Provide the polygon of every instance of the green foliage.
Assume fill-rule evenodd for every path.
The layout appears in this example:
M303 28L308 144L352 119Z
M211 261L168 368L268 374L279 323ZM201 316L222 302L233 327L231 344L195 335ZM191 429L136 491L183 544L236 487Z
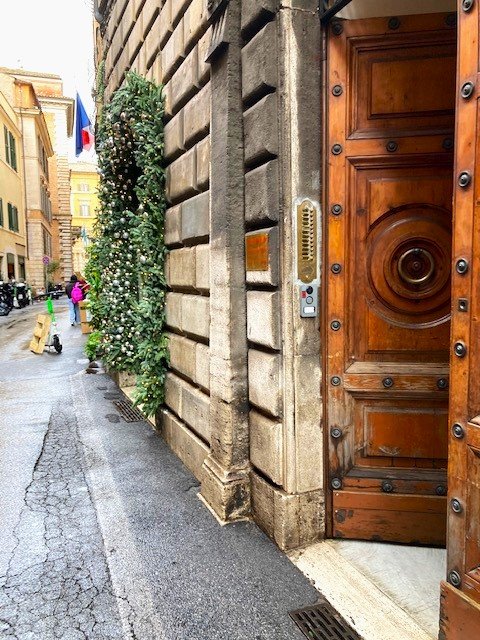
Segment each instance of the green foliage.
M50 276L52 275L58 270L60 266L60 262L52 260L49 263L46 267L46 273Z
M105 59L102 59L98 65L97 69L96 78L96 99L103 103L105 91Z
M84 348L85 355L92 361L96 359L100 351L101 341L101 333L98 331L94 331L90 333Z
M89 305L92 316L91 324L100 337L99 352L107 366L113 370L133 372L137 374L136 402L147 415L153 415L162 403L164 396L164 382L168 359L167 341L164 333L166 284L164 270L165 249L164 245L165 179L163 164L163 103L162 88L133 73L128 73L125 86L115 93L111 101L103 110L97 138L100 176L99 196L100 208L94 232L95 240L89 249L86 276L90 284Z

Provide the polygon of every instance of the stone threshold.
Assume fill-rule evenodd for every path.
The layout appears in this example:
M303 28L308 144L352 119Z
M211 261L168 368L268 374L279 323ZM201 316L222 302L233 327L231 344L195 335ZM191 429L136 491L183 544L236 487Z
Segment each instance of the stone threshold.
M436 637L421 627L412 616L370 579L349 560L339 553L332 542L327 540L309 546L303 549L291 551L286 554L296 567L309 579L315 587L345 619L364 640L435 640ZM388 573L389 567L385 565L385 572Z

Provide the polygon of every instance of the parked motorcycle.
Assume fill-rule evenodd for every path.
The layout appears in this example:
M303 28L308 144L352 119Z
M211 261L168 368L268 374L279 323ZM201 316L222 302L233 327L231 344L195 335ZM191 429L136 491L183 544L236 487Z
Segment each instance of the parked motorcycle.
M0 281L0 316L7 316L10 312L14 305L14 301L13 288L11 284L7 282Z
M23 282L18 282L20 283L15 283L14 288L14 301L16 298L18 308L23 308L30 304L31 300L31 292L30 288L27 284Z
M51 298L57 300L65 293L64 288L62 284L58 284L48 283L47 292Z

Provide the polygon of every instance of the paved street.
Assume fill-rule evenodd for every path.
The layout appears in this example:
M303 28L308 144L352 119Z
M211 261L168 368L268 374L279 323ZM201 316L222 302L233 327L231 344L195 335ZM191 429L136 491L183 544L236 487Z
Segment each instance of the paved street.
M121 394L107 375L86 375L80 328L69 326L65 301L56 302L64 347L62 354L33 355L27 348L40 305L0 318L0 553L0 637L24 640L127 638L181 640L300 640L304 637L288 618L288 611L314 603L318 594L307 580L253 523L245 522L221 528L197 497L198 483L146 422L126 423L112 402Z

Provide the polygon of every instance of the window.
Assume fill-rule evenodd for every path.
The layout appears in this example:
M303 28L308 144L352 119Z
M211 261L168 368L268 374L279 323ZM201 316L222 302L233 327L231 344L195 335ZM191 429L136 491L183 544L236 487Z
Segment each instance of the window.
M15 279L15 258L14 254L10 253L7 253L7 276L9 280L14 279Z
M9 165L17 172L16 142L12 133L4 125L5 152L6 154L6 160Z
M90 207L89 203L85 202L81 202L83 203L80 203L80 216L83 217L89 217L90 215Z
M82 192L89 192L89 184L87 183L79 183L78 186L79 191Z
M51 211L51 203L48 192L42 181L40 184L41 206L42 212L45 218L50 222L52 218Z
M8 203L8 225L10 230L17 232L19 231L18 212L17 207L10 203Z
M17 256L18 264L18 268L19 278L24 280L26 279L25 258L24 256Z
M48 166L48 158L43 144L39 136L37 136L38 158L39 161L45 175L48 179L49 175Z
M0 199L0 226L2 227L4 226L3 211L3 202L1 198Z
M52 238L50 234L44 228L42 229L43 233L43 246L44 256L48 256L51 257L52 253Z

